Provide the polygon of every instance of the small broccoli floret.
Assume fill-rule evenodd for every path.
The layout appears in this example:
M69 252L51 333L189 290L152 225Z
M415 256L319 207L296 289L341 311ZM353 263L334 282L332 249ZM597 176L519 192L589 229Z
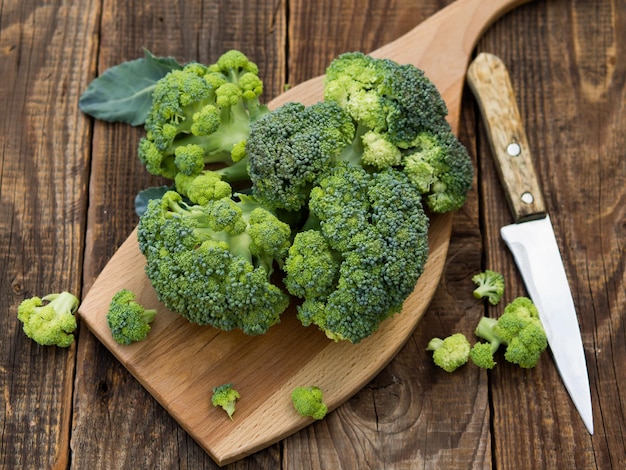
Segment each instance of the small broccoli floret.
M412 291L423 270L428 253L427 235L428 221L421 204L421 196L408 181L403 173L390 169L369 175L362 166L339 161L313 188L309 204L310 216L302 232L296 235L285 264L285 283L290 293L305 300L298 307L298 317L305 326L315 324L331 339L358 342L372 334L383 320L400 311L404 301ZM317 274L326 271L320 282ZM319 281L313 282L315 275Z
M468 362L470 355L471 345L463 333L457 333L443 339L439 338L434 338L430 340L427 346L427 351L433 351L433 362L447 372L452 372Z
M232 383L228 383L214 388L211 400L213 406L220 407L226 411L230 419L233 420L233 416L236 406L236 400L240 398L240 395L238 391L234 389Z
M215 64L207 66L194 62L187 64L180 70L174 70L158 81L152 95L152 105L145 122L146 135L139 143L139 158L150 173L172 179L179 173L189 176L197 174L204 170L206 165L214 163L229 165L245 159L243 149L253 121L269 110L258 101L264 87L258 75L258 67L240 52L232 50L222 55Z
M54 345L61 347L68 347L74 342L73 332L77 329L77 322L74 314L78 308L79 302L78 298L69 292L64 292L51 294L41 298L36 296L22 301L18 307L18 318L23 324L23 330L27 336L39 344L48 346Z
M291 241L291 228L281 221L250 197L239 195L237 201L227 198L209 201L206 205L188 205L179 194L170 190L159 200L150 201L147 209L140 219L138 235L140 249L146 258L146 272L160 300L170 309L194 323L211 325L222 330L240 329L247 334L261 334L278 321L289 302L288 295L270 281L274 261L281 263L287 255Z
M308 107L298 103L288 103L265 115L253 124L246 146L246 153L249 160L249 171L255 195L259 200L271 207L293 210L300 210L306 204L309 192L316 178L326 170L346 146L351 143L354 136L354 126L349 116L333 103L321 102Z
M519 297L505 307L504 312L498 319L484 317L480 321L475 331L476 336L488 341L491 347L492 354L496 352L501 345L506 345L505 357L507 361L518 365L523 368L532 368L536 366L542 353L547 347L547 337L540 320L537 309L530 299L526 297Z
M477 342L472 348L470 352L470 358L473 363L479 367L487 369L491 369L497 364L494 360L494 351L491 343Z
M155 318L157 311L154 309L146 309L136 301L136 297L134 293L127 289L122 289L115 294L112 299L106 316L108 325L115 341L123 345L128 345L135 342L141 341L146 338L151 328L150 324Z
M307 387L296 387L292 392L291 396L294 408L301 416L310 417L319 420L323 419L326 415L328 411L327 405L323 402L323 392L318 386L309 386Z
M475 275L472 278L472 282L477 286L473 292L474 297L478 299L487 298L490 304L495 305L499 303L503 295L505 286L504 277L500 273L489 270L485 270L485 271Z

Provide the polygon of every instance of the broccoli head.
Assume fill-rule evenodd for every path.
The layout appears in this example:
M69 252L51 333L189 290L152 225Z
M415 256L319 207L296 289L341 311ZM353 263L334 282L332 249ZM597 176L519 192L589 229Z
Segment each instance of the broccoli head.
M213 406L222 408L228 415L231 420L233 419L233 415L236 407L236 400L240 398L240 395L238 391L234 389L232 383L229 383L213 388L213 391L211 401Z
M249 161L249 172L255 195L259 200L271 207L293 210L299 210L306 205L309 193L317 177L328 169L343 149L352 142L354 135L354 127L351 119L343 110L333 103L320 102L308 107L299 103L288 103L261 117L253 124L246 145L246 151Z
M356 129L353 143L344 149L342 158L351 161L358 160L364 167L380 170L391 166L405 171L414 185L422 192L431 211L440 213L460 209L473 182L473 166L466 149L453 133L446 119L447 107L439 92L423 71L409 64L402 65L388 59L374 58L359 52L341 54L327 67L324 88L324 99L336 103L349 114L354 121Z
M146 338L151 329L150 325L158 312L154 309L146 309L136 301L136 297L134 293L127 289L122 289L115 294L112 299L107 314L106 319L114 340L120 344L127 345L136 342L141 341Z
M74 314L78 308L79 302L78 298L67 291L62 292L50 294L43 297L34 297L23 300L18 307L18 318L23 324L23 330L27 336L39 344L47 346L54 345L61 347L68 347L74 342L73 332L77 329L77 322Z
M452 372L468 362L470 355L471 345L463 333L456 333L443 339L439 338L432 338L427 345L427 351L433 351L433 362L447 372Z
M279 316L288 306L289 296L271 282L274 261L281 262L287 255L291 240L291 228L250 197L239 195L237 202L229 197L210 201L205 205L191 205L184 202L181 195L170 190L160 199L151 200L139 223L138 230L139 246L147 261L146 272L160 300L170 309L194 323L211 325L222 330L240 329L246 334L260 334L279 321Z
M475 332L476 336L487 341L490 346L491 357L501 345L506 345L505 357L507 361L518 365L523 368L532 368L536 366L542 353L547 347L547 336L539 318L537 308L528 297L519 297L505 307L503 314L497 319L484 317L480 320ZM481 352L481 358L478 365L490 362L484 356L486 350Z
M323 400L323 392L318 386L310 386L306 387L302 386L294 389L291 396L295 410L302 416L309 417L319 420L324 418L329 410Z
M413 289L424 268L428 253L427 235L429 222L423 210L420 195L408 181L404 174L390 168L378 173L367 173L362 166L340 161L321 178L311 192L309 205L310 215L301 232L296 235L284 265L286 287L291 294L304 300L298 307L298 317L305 326L315 324L331 339L356 343L371 335L383 320L400 311L404 302Z
M477 286L473 292L474 297L478 299L483 298L487 298L490 304L495 305L499 303L504 293L505 286L504 277L500 273L490 270L486 270L477 274L472 277L472 282Z
M146 135L139 143L139 158L150 173L172 179L179 173L189 176L199 174L208 164L215 163L230 165L245 159L244 147L252 122L268 110L259 100L263 87L256 65L240 52L233 50L222 55L215 64L207 66L194 62L187 64L181 69L173 70L157 82L152 95L152 105L145 122ZM240 171L238 177L243 177Z

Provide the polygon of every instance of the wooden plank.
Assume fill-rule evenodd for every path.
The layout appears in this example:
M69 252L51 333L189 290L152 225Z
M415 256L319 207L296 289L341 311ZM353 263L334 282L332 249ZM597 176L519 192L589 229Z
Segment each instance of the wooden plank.
M1 400L4 413L0 415L0 464L5 468L65 468L69 460L69 441L75 348L42 347L25 337L16 316L17 307L23 299L34 295L43 296L54 291L69 290L79 296L83 254L82 245L86 212L90 131L89 122L80 115L77 106L79 87L87 84L94 51L93 37L97 28L98 2L25 1L3 2L0 17L0 97L3 107L0 123L0 238L2 275L0 279L0 329L4 338L0 341L0 381L3 391Z
M623 408L614 406L625 398L619 388L625 381L624 368L614 366L626 362L624 318L625 290L624 238L626 167L624 160L624 89L626 38L622 24L626 15L623 3L618 6L609 1L586 2L539 2L534 8L522 8L500 22L486 35L478 48L501 56L510 71L519 106L562 254L577 310L586 353L591 384L595 431L593 438L588 434L563 385L550 355L545 355L536 370L520 371L502 363L492 374L494 458L502 468L616 468L626 462ZM505 274L507 281L506 301L525 293L521 279L497 232L499 227L512 221L488 151L486 135L479 133L479 163L481 171L487 263Z
M244 50L253 61L265 61L273 66L262 71L267 96L279 93L284 83L285 3L239 1L219 2L152 2L140 5L123 1L104 1L98 67L99 74L108 67L141 56L143 46L159 55L172 55L182 62L194 60L210 62L227 49L234 48ZM73 438L73 467L78 468L93 468L106 460L108 468L132 468L139 462L147 468L177 468L182 460L201 468L215 468L215 463L180 427L176 422L85 327L79 342ZM147 174L136 156L136 147L143 130L126 126L95 123L84 282L86 291L137 222L132 199L138 190L164 182ZM277 468L279 456L278 450L271 448L249 460L267 468ZM133 442L143 443L138 446L128 444Z

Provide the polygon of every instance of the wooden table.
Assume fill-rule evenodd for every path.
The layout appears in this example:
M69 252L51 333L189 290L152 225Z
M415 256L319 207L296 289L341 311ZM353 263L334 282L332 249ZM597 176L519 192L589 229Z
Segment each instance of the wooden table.
M136 156L136 144L144 129L94 122L80 113L76 102L90 80L110 66L141 56L143 46L156 54L209 63L226 49L239 48L260 65L268 102L285 87L322 73L333 56L348 50L370 51L408 31L451 1L422 0L374 1L173 1L11 0L0 3L1 156L0 277L0 404L0 468L194 469L218 467L84 326L71 349L40 347L25 337L16 318L17 305L24 298L67 288L83 297L104 266L137 223L132 201L136 191L160 182L146 173ZM626 466L626 72L626 1L537 0L508 13L487 31L476 49L498 54L509 68L577 306L590 375L596 435L590 437L568 397L549 354L545 354L536 370L521 370L502 362L490 373L469 366L450 375L436 368L424 348L429 338L461 331L470 336L480 316L495 312L471 297L471 275L487 267L502 272L508 281L505 301L526 293L497 228L511 222L472 95L465 93L459 135L475 160L477 180L463 209L455 215L448 261L434 301L409 342L387 368L359 393L324 419L228 468L299 469L500 468L505 469L618 468Z

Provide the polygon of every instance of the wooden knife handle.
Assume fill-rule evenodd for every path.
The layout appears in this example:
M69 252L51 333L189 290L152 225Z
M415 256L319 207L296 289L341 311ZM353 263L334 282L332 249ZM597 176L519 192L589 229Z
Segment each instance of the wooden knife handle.
M469 66L467 74L467 81L476 98L487 129L491 150L495 160L500 178L505 190L510 208L516 223L544 217L547 212L539 182L534 169L530 150L508 73L502 61L494 55L486 53L480 53Z

